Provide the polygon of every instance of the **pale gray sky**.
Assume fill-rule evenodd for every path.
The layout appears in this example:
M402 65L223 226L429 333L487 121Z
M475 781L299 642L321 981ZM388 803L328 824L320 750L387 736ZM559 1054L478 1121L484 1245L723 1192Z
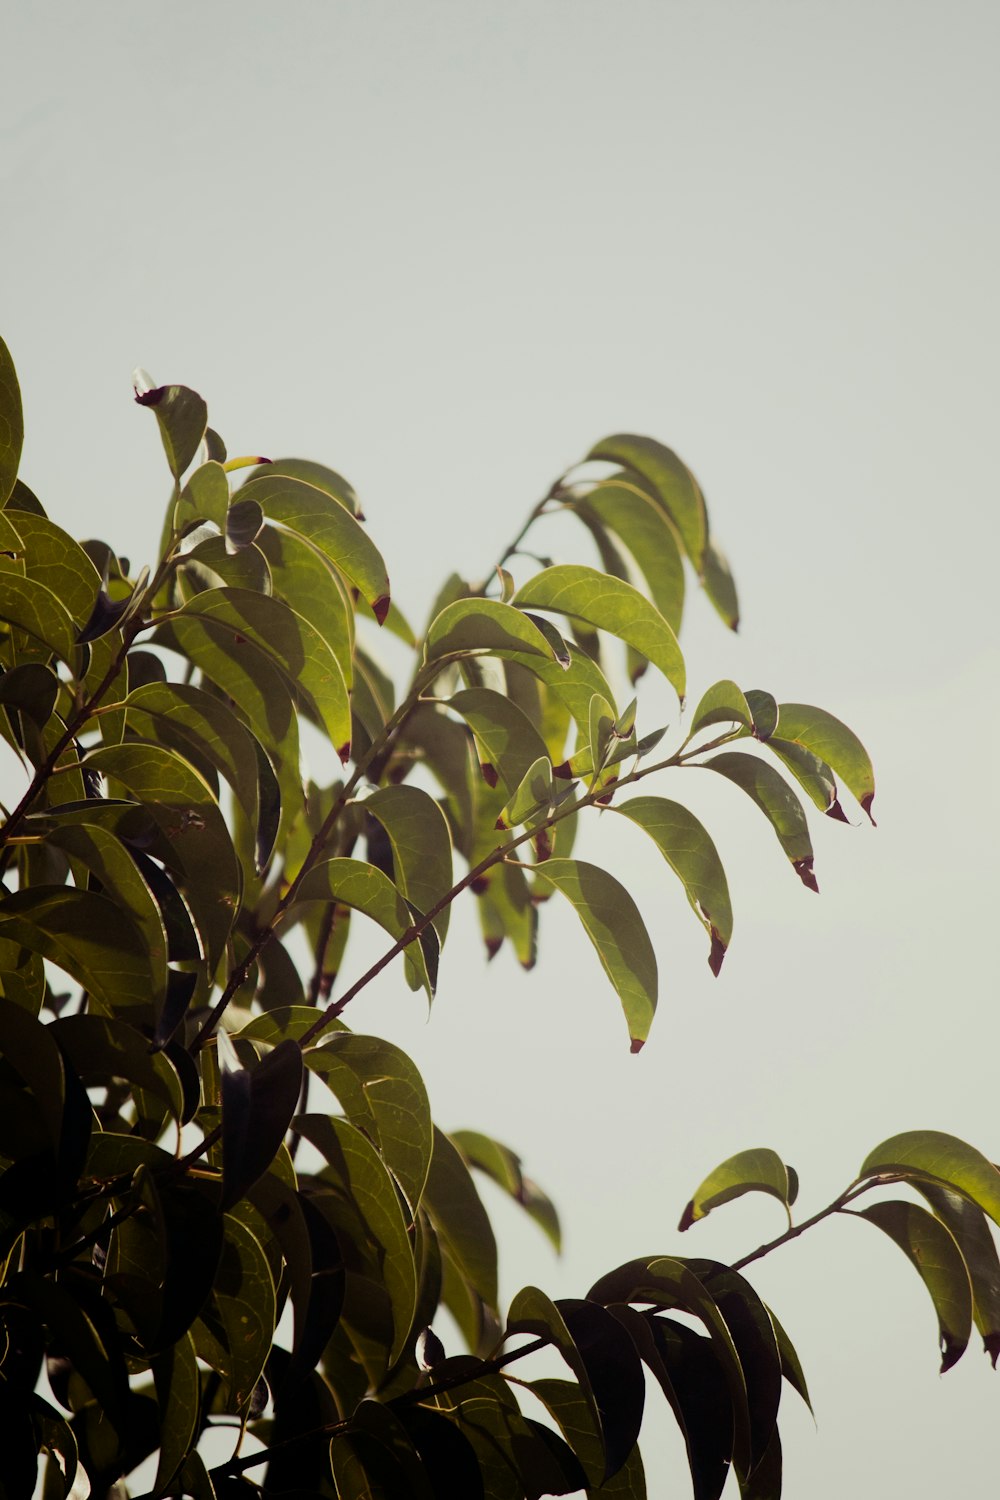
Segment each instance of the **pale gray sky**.
M675 446L700 476L743 594L743 632L733 641L695 599L686 635L693 694L721 675L829 708L857 728L877 763L879 830L815 827L820 899L800 888L758 813L693 776L667 788L705 813L729 867L738 931L721 979L713 982L683 897L635 836L601 825L588 848L631 878L658 942L662 1007L645 1053L631 1058L617 1004L567 912L546 909L539 967L525 977L505 955L485 970L468 920L459 921L431 1024L393 980L359 1001L353 1021L391 1034L423 1067L440 1123L483 1127L511 1143L562 1206L568 1253L557 1263L534 1231L497 1204L508 1293L525 1281L577 1295L613 1263L652 1250L733 1258L781 1230L775 1204L735 1203L680 1239L673 1226L691 1190L714 1163L744 1146L772 1144L800 1169L803 1214L827 1202L883 1136L922 1124L958 1133L996 1156L997 992L989 936L995 924L996 350L1000 347L997 64L1000 12L987 3L801 3L391 0L150 6L10 6L4 20L2 328L22 375L27 420L24 474L60 523L149 556L158 538L165 472L153 424L129 399L132 365L200 389L232 451L309 454L353 480L403 606L419 616L446 570L484 571L551 478L607 431L648 431ZM818 1434L790 1394L784 1405L787 1494L815 1499L981 1493L991 1473L999 1385L978 1349L939 1380L932 1309L911 1269L868 1225L825 1224L754 1271L799 1348L818 1410ZM684 1492L683 1457L666 1409L652 1396L643 1441L653 1495ZM584 556L583 541L565 530L551 544Z

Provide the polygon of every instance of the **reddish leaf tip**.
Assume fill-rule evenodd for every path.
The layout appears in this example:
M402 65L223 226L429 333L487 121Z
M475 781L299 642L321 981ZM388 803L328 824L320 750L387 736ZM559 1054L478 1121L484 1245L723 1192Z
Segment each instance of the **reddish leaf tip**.
M984 1348L990 1358L992 1366L995 1369L997 1365L998 1357L1000 1357L1000 1331L996 1331L988 1333L984 1337Z
M338 749L338 755L342 763L346 765L350 758L351 748L351 743L348 741Z
M498 783L498 774L495 767L490 762L480 762L480 768L483 779L491 789L496 787Z
M493 960L502 947L503 941L503 937L492 936L485 939L485 945L488 961Z
M573 780L573 773L568 760L565 760L559 764L553 767L553 776L560 779Z
M644 1039L633 1037L632 1036L630 1046L630 1051L633 1055L639 1053L642 1049L644 1045Z
M812 856L793 861L793 867L803 884L809 889L817 893L820 891L813 869L814 860Z
M712 926L711 933L711 947L708 961L710 969L715 977L719 975L726 952L726 946L716 929Z
M142 406L154 407L162 401L167 388L163 386L140 392L138 388L134 387L136 403Z
M849 824L849 820L842 807L837 797L835 796L832 803L825 811L825 815L834 820Z
M690 1200L684 1210L678 1225L679 1232L684 1232L691 1227L694 1221L694 1200Z
M388 592L374 601L372 605L372 610L377 622L382 626L388 614L390 606L390 598Z
M871 812L871 806L874 796L874 790L861 799L861 805L868 817L873 827L876 826L876 822Z

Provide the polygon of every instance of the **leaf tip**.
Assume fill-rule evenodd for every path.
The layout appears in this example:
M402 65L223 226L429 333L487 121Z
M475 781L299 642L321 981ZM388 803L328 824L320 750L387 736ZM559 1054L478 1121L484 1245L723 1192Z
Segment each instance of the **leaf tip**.
M687 1204L682 1214L678 1224L678 1231L683 1232L687 1231L695 1221L695 1208L694 1201L692 1198Z
M134 398L136 403L142 406L154 407L162 401L167 387L160 386L149 389L140 389L139 385L134 385Z
M630 1043L630 1052L634 1055L641 1051L645 1043L645 1038L632 1037Z
M337 751L339 758L342 764L346 765L350 759L351 749L351 741L346 741Z
M996 1369L998 1358L1000 1355L1000 1331L995 1331L986 1334L984 1337L984 1348L990 1359L992 1367Z
M813 856L808 856L793 862L793 867L803 884L812 891L819 893L819 887L813 870L814 860Z
M372 611L378 624L383 625L390 609L390 597L387 592L375 600L372 604Z
M480 768L483 779L492 790L497 786L499 778L496 768L490 762L486 761L480 763Z
M838 799L835 795L830 806L825 809L825 815L836 821L846 823L850 822L842 807Z
M726 946L714 925L711 929L711 947L708 961L710 969L715 977L719 975L726 952Z
M493 960L502 947L503 942L503 938L498 936L490 936L485 939L485 945L488 962Z
M873 827L877 826L876 822L871 811L871 807L875 794L873 790L861 798L861 805Z

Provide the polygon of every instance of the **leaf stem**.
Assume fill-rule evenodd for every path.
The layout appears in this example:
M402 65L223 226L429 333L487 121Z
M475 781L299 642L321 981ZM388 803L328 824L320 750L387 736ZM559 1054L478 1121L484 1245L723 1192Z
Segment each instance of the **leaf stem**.
M788 1230L773 1240L761 1245L755 1250L733 1262L731 1268L737 1271L769 1254L774 1250L797 1238L807 1230L827 1218L844 1210L846 1206L873 1185L870 1179L859 1184L856 1180L830 1204L809 1218L796 1225L790 1226Z

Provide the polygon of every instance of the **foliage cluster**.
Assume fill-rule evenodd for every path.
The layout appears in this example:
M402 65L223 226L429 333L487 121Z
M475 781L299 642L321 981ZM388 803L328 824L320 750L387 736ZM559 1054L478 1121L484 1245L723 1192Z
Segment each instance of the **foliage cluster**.
M605 808L641 827L684 887L717 975L733 932L727 877L710 834L684 803L633 787L647 777L707 768L755 802L803 884L816 889L804 801L842 822L841 784L870 815L875 780L857 737L830 713L721 680L701 695L682 732L646 727L612 687L618 653L633 684L652 668L683 702L687 688L678 639L687 577L696 579L728 625L736 627L736 593L692 472L661 443L619 434L551 485L484 585L451 576L419 637L391 599L385 567L347 481L314 461L229 458L198 394L181 386L136 389L158 425L173 482L158 559L136 573L110 544L72 539L18 476L22 410L13 365L0 344L0 732L24 769L25 789L0 826L0 1424L5 1435L0 1494L30 1497L42 1465L45 1496L128 1494L127 1477L142 1463L150 1496L263 1493L421 1499L645 1494L639 1439L648 1371L683 1433L696 1500L715 1500L732 1470L745 1500L780 1494L779 1404L784 1382L809 1401L803 1369L783 1327L742 1273L747 1265L835 1212L864 1217L900 1245L928 1288L938 1318L943 1369L959 1359L976 1324L994 1361L1000 1348L1000 1267L986 1216L1000 1223L1000 1172L969 1145L932 1131L907 1132L875 1147L843 1194L808 1221L793 1223L797 1176L771 1149L748 1149L719 1166L691 1196L680 1230L744 1192L768 1192L788 1210L788 1231L731 1266L667 1253L612 1268L583 1297L554 1300L527 1286L500 1312L495 1238L475 1182L485 1173L559 1245L557 1211L508 1147L475 1131L441 1132L414 1063L390 1041L349 1029L349 1002L395 959L407 984L432 999L452 901L471 890L489 956L507 942L530 968L548 899L569 901L619 1000L633 1051L646 1042L657 1001L656 955L633 897L611 872L572 853L579 816ZM560 509L577 518L597 546L601 568L536 559L519 586L508 569L538 516ZM386 933L385 951L352 985L337 989L346 945L359 914ZM372 645L381 627L413 652L412 676L399 695ZM304 782L299 740L307 724L320 732L329 760ZM566 1362L564 1379L531 1375L531 1354L550 1345ZM468 1347L447 1354L432 1326L445 1306ZM206 1435L231 1428L230 1456L206 1462ZM866 1195L902 1182L916 1193Z

